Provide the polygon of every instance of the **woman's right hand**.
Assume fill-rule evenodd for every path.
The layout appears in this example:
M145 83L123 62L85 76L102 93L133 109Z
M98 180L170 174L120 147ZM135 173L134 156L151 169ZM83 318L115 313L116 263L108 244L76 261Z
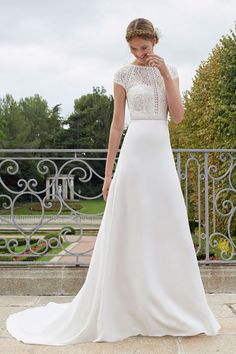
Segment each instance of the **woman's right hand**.
M108 192L109 192L109 188L111 183L112 177L105 177L102 189L103 197L105 201L107 200Z

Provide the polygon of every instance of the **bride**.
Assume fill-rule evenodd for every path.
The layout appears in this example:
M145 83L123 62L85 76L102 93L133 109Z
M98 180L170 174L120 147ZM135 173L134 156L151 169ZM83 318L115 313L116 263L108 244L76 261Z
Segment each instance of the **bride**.
M117 69L114 74L114 110L110 133L104 183L102 190L106 204L101 224L97 236L87 276L83 286L70 303L60 303L50 302L44 306L30 308L10 315L7 319L7 329L14 338L25 343L52 345L60 346L84 342L113 342L135 335L154 336L192 336L201 333L212 336L218 333L220 325L208 305L199 269L188 221L188 217L171 147L168 126L168 115L177 124L181 123L184 115L180 96L178 72L175 66L166 63L160 55L154 53L154 47L159 41L158 33L149 20L137 17L127 26L126 40L135 60ZM114 163L124 125L125 105L127 99L131 120L121 148L117 165L113 174Z

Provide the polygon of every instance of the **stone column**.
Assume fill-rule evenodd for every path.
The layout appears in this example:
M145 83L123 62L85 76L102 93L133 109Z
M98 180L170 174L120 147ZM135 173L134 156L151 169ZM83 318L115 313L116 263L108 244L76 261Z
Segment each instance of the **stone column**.
M46 182L46 199L50 199L50 177L47 177Z
M62 190L63 196L63 200L66 200L68 197L68 189L67 178L63 177L62 182L62 187L63 185Z
M53 177L52 180L52 198L54 201L55 197L55 177Z
M74 177L71 177L70 180L70 185L69 183L70 189L70 200L74 200Z

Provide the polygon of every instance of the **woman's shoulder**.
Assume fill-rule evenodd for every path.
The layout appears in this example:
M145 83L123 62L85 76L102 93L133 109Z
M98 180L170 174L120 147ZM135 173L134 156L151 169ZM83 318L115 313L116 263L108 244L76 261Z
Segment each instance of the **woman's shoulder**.
M171 75L172 79L174 79L178 77L178 71L176 66L171 63L167 63L166 65Z
M116 68L115 71L115 73L125 73L129 71L132 66L133 65L127 64L125 64L121 66Z
M130 70L130 65L128 64L124 65L123 65L115 69L113 79L113 81L123 86L124 87L126 86L126 82L127 74Z

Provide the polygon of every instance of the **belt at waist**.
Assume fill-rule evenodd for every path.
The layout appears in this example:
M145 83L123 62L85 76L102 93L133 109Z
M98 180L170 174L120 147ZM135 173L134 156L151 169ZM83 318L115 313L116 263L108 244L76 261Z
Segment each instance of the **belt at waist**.
M131 115L130 118L132 120L162 120L167 121L167 117L159 116L148 116L150 115L144 116L135 116Z

